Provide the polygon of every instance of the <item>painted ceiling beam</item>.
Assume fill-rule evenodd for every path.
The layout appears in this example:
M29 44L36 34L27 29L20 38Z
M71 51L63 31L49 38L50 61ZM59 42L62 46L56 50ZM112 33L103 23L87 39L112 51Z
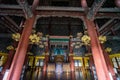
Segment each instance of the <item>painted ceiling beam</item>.
M19 28L14 25L7 19L5 18L7 17L1 17L1 19L0 20L6 24L8 25L8 27L12 29L16 32L20 30L20 28Z
M55 7L57 8L53 7L44 7L40 6L42 7L37 7L36 12L37 12L37 16L40 17L48 17L53 16L57 17L55 16L60 17L64 17L62 16L66 17L69 17L80 18L84 16L84 11L83 9L79 7L79 8L72 7L68 8L64 7ZM14 5L9 6L11 5L0 5L0 15L11 15L20 16L24 16L24 12L23 12L21 7L17 5L16 6ZM101 8L99 11L99 13L97 13L95 18L111 18L115 17L116 18L120 18L120 9L118 8Z
M111 19L102 26L100 27L98 31L100 32L101 31L105 28L112 22L114 21L114 18Z
M38 12L39 10L44 11L52 11L50 10L57 11L70 11L73 12L71 11L75 12L73 11L80 12L84 12L84 9L81 7L60 7L46 6L38 6L36 9ZM18 5L9 5L1 4L0 7L0 9L4 9L9 10L7 9L16 10L22 10L22 7ZM101 12L117 12L115 13L120 12L120 8L101 8L97 11L100 13ZM28 7L32 7L30 6L28 6ZM28 3L23 3L26 4ZM27 6L26 6L26 7L27 7Z
M82 12L78 12L74 11L70 12L66 11L43 11L39 10L38 12L37 10L37 17L52 17L50 16L57 17L67 17L80 18L84 16L84 13ZM21 10L10 10L0 9L0 15L5 15L18 16L24 16L24 12ZM114 18L112 17L116 18L120 18L120 14L119 13L115 13L113 12L111 13L97 13L96 17L94 18Z
M13 33L17 32L17 31L13 29L6 23L2 20L0 20L0 24L8 29L9 29L9 31Z
M28 18L32 17L33 15L32 11L29 5L28 6L28 2L25 0L17 0L17 1L22 8L25 14L25 17Z
M1 33L0 36L0 38L12 38L12 34Z
M96 15L100 8L106 0L95 0L92 6L87 14L87 18L91 20L94 20L95 15Z
M9 16L4 16L4 18L5 18L12 24L19 30L20 30L20 28L16 23L16 22L12 20Z
M77 12L73 11L75 12L60 11L37 11L37 17L52 17L50 16L55 17L69 17L78 18L82 18L84 15L85 14L81 12ZM10 10L0 9L0 15L5 15L18 16L24 16L24 12L21 10ZM115 12L111 13L98 13L95 18L98 18L96 19L101 18L114 18L112 17L116 18L120 18L120 14L118 13L113 13Z
M113 21L106 26L106 27L99 31L99 32L101 35L105 35L110 32L111 32L111 29L116 26L117 27L118 27L119 21L120 20L113 20Z

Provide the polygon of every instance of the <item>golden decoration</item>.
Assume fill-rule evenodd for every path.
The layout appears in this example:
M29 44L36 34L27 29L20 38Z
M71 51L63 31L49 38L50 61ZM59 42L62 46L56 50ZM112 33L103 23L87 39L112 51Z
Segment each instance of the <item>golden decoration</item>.
M89 45L90 44L90 40L91 40L89 36L88 35L84 35L81 39L82 41L85 45Z
M15 48L14 47L10 45L11 46L7 46L7 50L11 50Z
M106 36L99 36L99 40L101 44L102 42L102 44L106 42L107 41Z
M42 37L43 35L43 33L41 32L37 32L37 36Z
M37 45L40 41L40 37L35 34L31 34L33 35L30 35L29 40L30 38L30 43L32 44L36 43Z
M29 52L26 54L33 55L33 53L31 52Z
M19 41L20 39L20 34L18 33L14 33L16 34L12 34L12 39L16 40L14 41Z
M110 52L112 51L112 48L108 47L104 50L109 53Z
M0 66L2 66L6 63L7 57L8 56L2 56L0 59Z

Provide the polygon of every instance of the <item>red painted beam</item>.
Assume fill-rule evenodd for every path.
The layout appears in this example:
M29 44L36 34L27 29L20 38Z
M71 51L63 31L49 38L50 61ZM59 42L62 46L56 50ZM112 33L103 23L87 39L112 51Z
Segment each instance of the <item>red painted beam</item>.
M105 61L105 60L101 46L99 42L97 33L95 29L95 25L94 22L89 20L85 17L84 20L85 24L87 25L88 33L91 39L91 45L92 53L95 65L98 78L98 80L110 80L109 72L107 66L106 62Z
M35 14L36 9L39 4L39 0L34 0L32 6L32 12Z
M85 0L81 0L81 6L84 8L85 14L86 15L89 9L87 3L87 1Z
M81 6L84 8L88 8L88 6L86 0L81 0Z
M120 7L120 0L115 0L115 3L117 7Z
M74 70L75 72L74 62L73 55L70 55L69 58L70 63L71 75L71 80L75 80L75 74ZM69 51L70 53L68 54L73 54L73 47L71 46L72 42L70 38L69 47Z
M7 80L19 80L20 78L21 73L25 58L28 46L29 42L29 37L31 33L33 25L35 20L35 16L32 16L34 17L27 19L29 20L26 20L24 29L23 30L20 41L19 42L15 55L13 59L13 61L10 69L9 74L7 78Z
M20 28L17 23L8 16L4 16L11 24L15 26L15 28L19 29L20 31Z

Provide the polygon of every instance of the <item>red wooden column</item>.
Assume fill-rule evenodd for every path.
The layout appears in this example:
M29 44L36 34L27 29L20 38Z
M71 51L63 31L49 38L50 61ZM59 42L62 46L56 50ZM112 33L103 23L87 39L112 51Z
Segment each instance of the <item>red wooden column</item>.
M109 72L107 66L106 62L105 61L105 60L101 46L99 42L97 33L95 29L95 25L94 22L89 20L85 17L84 16L84 21L87 26L89 37L90 35L91 41L91 47L94 61L95 65L98 78L98 80L110 80Z
M70 53L69 57L70 65L71 72L71 76L72 80L75 80L75 69L74 65L73 52L73 47L71 46L72 42L70 38L69 50L70 48L70 52L69 55Z
M70 45L69 46L70 50L70 54L69 58L71 71L74 71L75 67L74 66L73 53L73 47L71 46L72 42L70 39Z
M92 72L93 77L94 75L94 71L93 73L94 70L93 69L94 65L93 56L91 56L89 57L90 63L90 68Z
M3 75L5 73L6 69L9 69L10 68L13 57L14 57L15 49L11 49L8 54L7 62L5 64L3 68L2 73ZM16 47L17 46L17 42L14 42L13 46Z
M45 78L47 74L46 74L48 63L49 57L48 50L49 52L48 41L47 39L46 43L47 41L47 45L45 45L45 56L43 69L43 78L41 79L45 80Z
M108 70L109 70L114 80L116 80L116 76L114 71L113 68L113 67L110 60L109 55L108 53L104 51L104 56L106 61L107 67L108 65Z
M24 29L23 30L20 41L19 42L15 55L13 59L11 67L8 75L7 80L19 80L20 78L21 73L25 58L28 46L29 42L29 37L31 33L33 25L35 20L35 16L32 17L26 20Z
M48 56L49 55L45 55L44 66L43 67L43 71L42 76L43 74L42 78L43 80L47 80L44 78L46 78L47 72L47 67L48 63L47 65L49 59Z
M10 50L8 54L8 58L7 61L3 67L2 74L4 74L6 70L7 68L8 70L11 64L12 60L12 59L14 55L15 50L13 49L11 50Z

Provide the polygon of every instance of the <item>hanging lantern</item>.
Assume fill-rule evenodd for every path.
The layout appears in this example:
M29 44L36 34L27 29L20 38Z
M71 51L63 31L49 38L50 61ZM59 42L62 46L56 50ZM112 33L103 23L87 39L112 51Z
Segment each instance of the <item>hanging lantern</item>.
M14 33L16 34L12 34L12 39L16 40L14 41L19 41L20 39L20 34L18 33Z
M106 36L99 36L99 40L101 44L102 42L102 44L106 42L107 41Z
M90 40L91 40L89 36L88 35L84 35L81 39L82 41L85 45L89 45L90 44Z
M14 49L14 47L10 45L11 46L7 46L7 48L5 49L10 50Z

